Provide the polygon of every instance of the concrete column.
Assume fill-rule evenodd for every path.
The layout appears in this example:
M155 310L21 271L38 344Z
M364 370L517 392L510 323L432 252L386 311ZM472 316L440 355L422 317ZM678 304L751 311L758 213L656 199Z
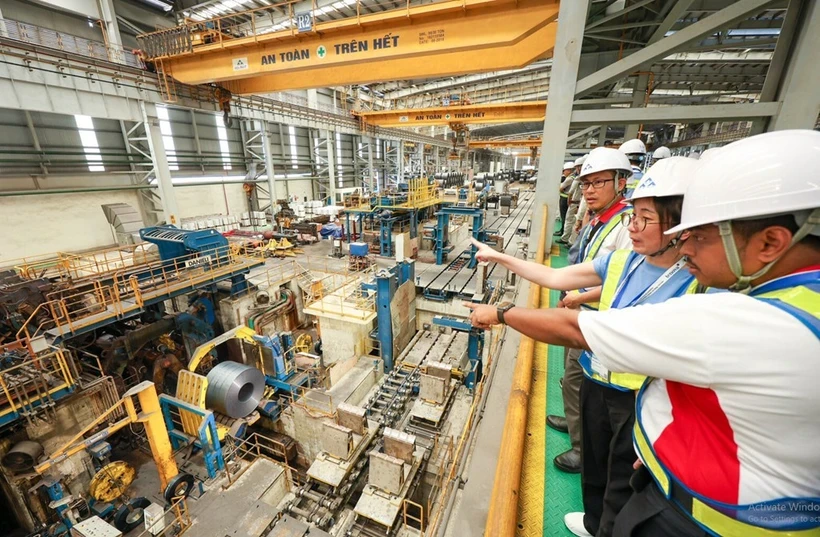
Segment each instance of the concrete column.
M265 164L270 198L270 207L271 223L272 229L274 228L275 218L276 193L275 186L275 171L273 162L269 131L270 125L268 122L262 122L262 126L261 135L263 147Z
M538 244L536 240L546 242L546 252L550 251L555 217L558 213L559 183L566 148L572 110L575 97L582 40L590 2L565 2L561 3L558 19L558 25L550 84L550 92L543 131L541 152L533 208L529 256L534 257ZM539 236L542 223L542 207L545 203L549 206L548 212L546 236Z
M109 60L120 63L124 63L124 58L122 52L123 44L119 29L113 4L113 0L97 0L98 5L101 18L104 24L109 47L108 54Z
M2 10L0 10L0 37L8 37L8 33L6 29L5 22L4 18L3 17Z
M817 67L816 56L820 46L820 2L808 2L800 19L803 24L795 36L788 58L786 70L780 88L778 99L782 104L778 113L771 121L768 127L768 131L790 129L813 129L820 113L820 71Z
M600 128L597 147L603 147L606 141L607 137L607 125L602 125Z
M420 169L420 175L426 175L426 165L424 151L424 144L418 141L417 146L417 157L419 161Z
M336 167L337 165L335 153L335 144L336 140L335 135L335 131L325 130L327 147L328 169L329 183L328 194L331 200L332 205L336 205Z
M178 206L171 177L171 173L163 141L163 136L161 132L155 105L144 101L139 101L145 125L146 135L158 188L158 192L161 200L164 218L167 224L179 225L180 220Z
M378 180L376 174L374 166L374 151L373 147L376 142L376 140L371 136L367 138L368 142L368 151L367 155L368 161L369 187L371 192L379 191Z
M397 142L398 146L397 151L398 155L397 160L398 160L397 181L399 183L404 183L405 161L404 159L405 155L405 148L403 139Z
M315 89L307 89L307 96L308 106L315 109L318 108L318 91Z

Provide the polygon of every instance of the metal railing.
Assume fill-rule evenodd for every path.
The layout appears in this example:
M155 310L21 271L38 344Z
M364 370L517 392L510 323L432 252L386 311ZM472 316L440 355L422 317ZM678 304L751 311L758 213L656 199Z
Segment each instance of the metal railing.
M53 409L56 394L62 390L73 389L77 381L68 357L60 350L56 350L48 354L26 358L19 364L0 371L0 425L24 416L30 425L34 422L41 411Z
M235 253L230 247L222 247L204 252L191 254L164 261L156 261L133 267L127 267L107 274L105 279L95 280L73 294L67 296L63 290L47 296L48 300L38 305L17 333L17 339L31 339L47 330L56 329L59 336L70 335L87 326L143 308L146 300L155 300L208 283L214 283L243 268L248 268L261 262L257 259ZM37 320L42 318L41 312L46 312L45 320Z
M284 444L254 431L249 436L242 440L232 439L225 444L226 460L225 472L229 482L222 489L226 489L233 485L251 465L256 459L267 459L284 466L288 489L292 491L302 484L302 476L291 464L287 456L287 449ZM241 460L247 461L247 465L240 465L234 473L231 468L232 464Z
M75 282L84 278L104 276L124 268L140 266L158 260L158 254L155 246L150 243L141 243L136 245L126 245L91 251L74 253L60 252L43 256L38 256L22 258L9 263L21 278L32 280L43 277Z
M208 19L196 20L196 16L173 28L159 30L137 36L138 41L147 58L156 59L192 53L198 47L223 47L228 43L241 39L256 42L260 36L274 33L295 36L301 33L297 18L304 9L305 0L285 0L263 7L236 13L231 13ZM453 0L403 0L398 8L396 0L343 0L339 9L329 6L318 8L316 0L312 0L310 11L313 21L311 29L301 31L319 32L353 19L360 26L363 18L376 13L380 15L390 11L404 13L409 17L411 7L442 2L455 3ZM331 12L343 16L339 18L330 17ZM466 7L467 0L455 0Z
M35 25L14 20L0 18L0 36L47 47L79 55L118 63L144 70L145 66L139 56L129 49L61 32Z

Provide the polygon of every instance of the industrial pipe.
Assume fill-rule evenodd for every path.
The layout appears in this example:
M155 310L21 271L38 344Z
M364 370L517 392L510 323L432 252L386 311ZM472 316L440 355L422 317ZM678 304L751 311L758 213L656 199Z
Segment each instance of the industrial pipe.
M532 379L532 369L534 349L534 339L522 335L515 367L510 398L507 410L493 488L484 535L496 537L511 537L515 536L520 492L520 487L528 409ZM547 223L547 206L543 205L541 227L535 261L540 264L544 263ZM540 308L541 287L531 283L527 303L528 308Z

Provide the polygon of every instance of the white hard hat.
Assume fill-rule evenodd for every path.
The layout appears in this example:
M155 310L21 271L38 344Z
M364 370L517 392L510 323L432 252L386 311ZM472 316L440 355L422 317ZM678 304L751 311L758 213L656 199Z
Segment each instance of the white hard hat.
M762 277L786 254L787 250L753 274L745 274L743 265L732 229L732 220L757 219L780 215L793 215L799 227L792 237L790 248L809 235L820 236L820 182L817 178L817 171L820 167L820 132L808 130L786 130L767 133L744 139L721 148L716 156L699 162L696 176L684 198L680 225L665 232L670 234L707 224L717 224L729 266L736 279L730 289L744 291L750 288L752 282Z
M651 166L644 175L629 199L630 201L641 198L675 196L683 196L692 180L699 165L697 161L684 157L671 157L662 160Z
M587 155L583 155L575 160L574 165L577 166L582 166L586 160L587 159Z
M618 150L605 147L598 147L591 151L583 165L579 175L580 178L593 173L610 170L616 171L620 171L627 175L632 174L632 168L630 163L625 154Z
M618 149L623 153L627 155L636 154L646 154L646 148L644 142L636 138L637 139L632 139L625 142Z
M699 161L705 161L713 158L719 154L719 148L709 148L704 151L700 154Z
M665 146L661 146L654 150L652 157L654 160L658 160L673 157L669 148Z
M747 138L722 147L715 157L699 161L695 179L686 193L683 204L681 225L666 232L671 234L702 225L740 219L753 219L820 208L820 185L816 170L820 169L820 132L808 130L787 130L767 133Z
M568 161L564 163L563 168L564 171L573 169L575 165L575 163L571 161Z

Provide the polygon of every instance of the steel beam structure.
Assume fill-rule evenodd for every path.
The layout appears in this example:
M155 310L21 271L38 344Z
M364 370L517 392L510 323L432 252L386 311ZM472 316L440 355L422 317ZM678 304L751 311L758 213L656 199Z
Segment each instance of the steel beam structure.
M660 40L653 45L641 49L609 66L586 77L579 81L576 87L576 95L582 96L613 82L627 75L656 60L663 58L689 44L710 34L719 29L766 7L773 0L740 0L730 4L718 12L671 35Z
M550 54L554 40L558 1L520 0L516 2L489 2L485 0L444 0L433 4L404 6L373 15L365 15L316 24L313 32L293 33L291 29L262 33L249 25L241 37L218 33L218 42L193 45L189 35L201 33L199 22L140 36L141 46L151 58L159 58L176 80L187 84L220 83L235 95L244 95L289 89L302 89L338 85L362 84L382 80L410 79L519 68ZM232 24L227 21L218 21L214 24Z
M769 117L776 115L780 107L780 103L744 103L740 104L729 104L670 106L642 108L617 108L582 110L574 110L571 114L572 126L583 126L597 124L659 123L721 121Z
M561 6L552 77L554 82L547 109L542 138L542 142L531 225L532 230L542 230L543 211L541 207L546 204L549 208L547 214L546 236L540 236L534 244L545 243L546 251L550 251L555 218L558 213L559 179L566 151L567 139L571 121L572 104L575 99L583 31L590 2L563 2ZM542 248L530 247L531 255ZM601 126L603 121L594 123Z
M647 46L654 44L664 38L666 34L674 25L687 11L693 0L678 0L672 4L664 19L660 21L657 27L648 41ZM640 73L637 78L633 92L632 108L645 106L650 94L649 81L650 78L648 73ZM624 136L625 140L636 138L638 134L638 125L634 124L626 125L626 130Z
M153 175L158 187L165 222L177 226L180 222L180 214L171 177L171 173L160 127L155 105L141 102L140 106L142 111L150 157L153 165Z
M793 0L789 10L795 9L795 13L787 13L788 30L794 32L794 38L788 40L787 52L780 54L780 47L776 50L773 68L783 70L782 80L779 85L778 98L781 104L780 108L768 125L768 130L800 129L814 129L820 112L820 71L817 67L817 54L820 49L820 6L817 1L802 2L798 0ZM765 95L761 95L761 99L770 97L774 83L769 84L768 77L764 89Z

